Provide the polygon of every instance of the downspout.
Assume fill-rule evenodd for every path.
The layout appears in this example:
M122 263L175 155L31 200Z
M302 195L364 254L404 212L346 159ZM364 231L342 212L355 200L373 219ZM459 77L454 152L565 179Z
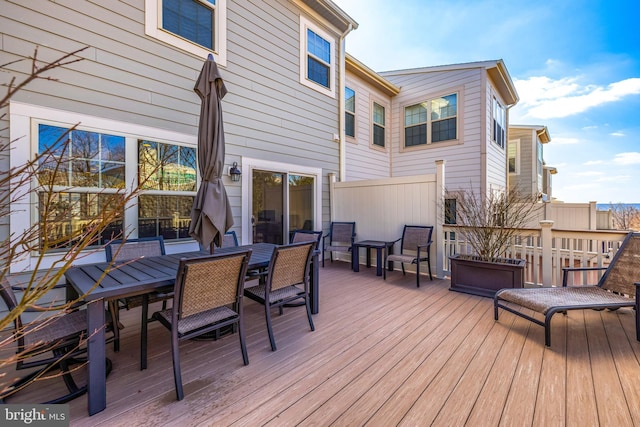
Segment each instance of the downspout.
M339 88L338 86L339 94L339 167L339 181L344 181L346 177L346 151L345 118L345 87L346 81L345 77L346 67L346 54L345 41L346 37L353 29L353 25L349 24L345 32L340 36L339 43Z

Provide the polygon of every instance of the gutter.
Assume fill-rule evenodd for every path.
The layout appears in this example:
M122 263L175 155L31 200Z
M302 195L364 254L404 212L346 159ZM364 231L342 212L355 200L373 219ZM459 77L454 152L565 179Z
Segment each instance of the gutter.
M352 24L350 23L344 33L340 36L339 43L339 64L340 68L339 73L339 120L338 118L339 127L339 181L345 181L346 175L346 146L345 123L345 112L346 108L345 91L346 77L345 79L346 69L346 54L345 41L346 37L354 28Z

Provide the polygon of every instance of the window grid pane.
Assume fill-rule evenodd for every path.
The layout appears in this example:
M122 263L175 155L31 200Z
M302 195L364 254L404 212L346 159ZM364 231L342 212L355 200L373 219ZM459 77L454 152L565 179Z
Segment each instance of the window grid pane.
M310 56L308 58L308 78L313 81L327 88L330 88L329 81L330 68Z
M385 129L382 127L376 124L374 124L373 129L374 133L373 144L377 146L384 147L385 145Z
M385 126L385 108L382 106L374 102L373 105L373 122L381 126Z
M355 113L355 91L347 87L345 87L345 107L346 111L348 111L352 113Z
M405 146L410 147L410 146L427 145L427 127L426 123L421 125L413 126L405 128Z
M330 65L331 61L330 54L330 43L326 40L311 30L309 28L307 31L307 47L308 53L314 56L325 63L325 64Z
M355 116L352 114L346 111L345 116L345 133L346 135L351 137L355 137Z
M206 6L202 3L194 0L162 0L162 10L163 28L186 39L212 50L214 49L214 9ZM215 4L215 0L209 3Z
M432 130L431 134L432 138L432 143L456 139L456 119L454 118L438 121L432 123Z

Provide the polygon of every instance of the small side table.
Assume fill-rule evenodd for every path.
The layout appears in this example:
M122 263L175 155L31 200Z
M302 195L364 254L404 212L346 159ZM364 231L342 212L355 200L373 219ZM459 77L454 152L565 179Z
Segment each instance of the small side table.
M352 267L354 272L359 272L359 248L361 247L366 248L366 265L369 269L371 265L371 249L376 249L376 276L382 276L383 260L383 250L385 251L385 255L393 253L394 242L379 241L373 240L365 240L363 241L355 242L352 247L353 263Z

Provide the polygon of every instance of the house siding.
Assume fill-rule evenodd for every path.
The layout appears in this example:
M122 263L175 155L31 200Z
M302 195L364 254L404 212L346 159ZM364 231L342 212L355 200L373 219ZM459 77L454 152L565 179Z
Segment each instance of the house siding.
M346 160L348 167L346 173L346 181L367 179L386 178L391 176L390 158L391 132L396 121L392 120L391 101L390 97L373 88L361 79L347 72L346 86L354 90L356 103L355 112L355 138L347 137L346 142ZM387 146L384 150L372 147L372 134L373 130L372 113L372 104L373 100L387 108L385 121Z
M5 63L30 56L39 45L38 58L47 61L84 46L90 46L79 55L86 59L48 74L58 81L36 80L14 97L14 101L195 135L201 103L193 88L205 58L200 58L145 35L144 24L144 0L121 2L80 2L73 0L16 2L0 0L0 44L0 62ZM294 3L285 0L268 2L240 0L227 3L227 66L219 68L229 92L222 102L226 140L226 165L240 161L243 156L319 168L323 170L323 226L329 222L328 173L338 173L338 147L332 136L338 132L338 97L330 97L299 84L299 16L305 13ZM242 193L240 186L227 182L227 188L236 225L241 223ZM24 61L6 67L20 78L27 75L31 62ZM339 35L329 25L311 16L305 16L334 36L337 46ZM0 238L6 238L8 231L7 226L0 228ZM332 85L337 86L339 77L337 73ZM337 65L338 49L332 60Z
M393 99L392 107L394 126L392 134L392 177L435 173L434 160L445 160L447 169L446 185L449 189L466 188L482 181L482 160L481 155L482 133L482 80L483 68L429 72L418 72L411 74L389 72L381 74L394 84L402 88L400 94ZM457 91L460 95L458 117L459 144L440 146L436 143L422 150L402 151L404 127L403 110L404 106Z
M535 163L535 139L534 141L535 131L530 129L516 128L509 128L509 140L520 140L520 149L519 153L520 159L520 170L518 175L510 174L510 187L520 189L523 193L532 194L537 191L537 186L534 186L536 173L533 167Z

